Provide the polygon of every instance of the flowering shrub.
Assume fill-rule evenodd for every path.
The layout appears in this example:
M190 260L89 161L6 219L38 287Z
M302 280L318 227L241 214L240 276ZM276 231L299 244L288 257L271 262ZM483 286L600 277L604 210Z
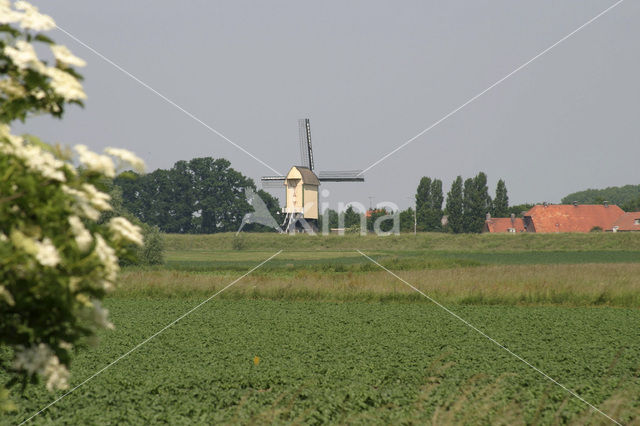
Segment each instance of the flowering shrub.
M75 147L79 168L72 163L72 152L63 148L50 146L33 137L11 135L9 124L15 120L24 121L29 115L47 113L61 118L66 103L81 104L86 97L79 76L72 66L84 66L84 61L39 32L56 27L54 21L23 0L12 4L5 0L0 0L0 345L13 349L14 360L0 365L12 377L7 385L34 383L43 377L49 390L68 388L70 350L98 328L114 328L99 300L114 286L119 270L119 257L127 254L132 245L143 245L140 228L121 217L112 217L104 223L98 223L101 213L111 211L110 197L105 191L107 181L115 176L116 169L127 164L138 170L145 168L143 162L128 151L112 148L105 150L108 155L95 154L82 144ZM37 42L47 46L56 65L50 66L37 56L33 44ZM6 390L0 387L0 407L7 407Z

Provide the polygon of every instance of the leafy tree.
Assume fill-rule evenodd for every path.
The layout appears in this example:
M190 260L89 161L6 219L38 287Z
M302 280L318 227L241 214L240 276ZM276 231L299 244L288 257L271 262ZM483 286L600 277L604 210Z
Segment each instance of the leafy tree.
M413 233L414 229L414 212L413 208L409 207L409 208L400 212L400 232L409 232Z
M570 204L575 201L581 204L602 204L602 202L607 201L611 204L620 205L633 201L640 197L640 185L625 185L618 187L609 187L602 189L589 189L573 193L568 195L560 200L564 204Z
M181 233L189 233L194 232L193 215L197 196L193 190L194 180L194 176L193 172L190 168L188 162L183 160L175 163L173 167L169 170L169 178L171 182L171 191L170 195L172 199L170 214L170 222L165 226L166 232Z
M320 216L318 220L318 227L323 233L325 229L325 225L324 221L327 220L326 229L328 233L332 229L339 228L339 216L338 212L332 209L326 209Z
M629 201L622 205L621 208L626 212L636 212L640 211L640 197L639 197L634 200Z
M350 204L343 214L344 214L344 222L345 228L351 228L360 227L361 223L361 218L362 214L355 211L355 209Z
M111 210L102 212L98 222L99 224L108 223L112 218L120 216L125 218L133 224L139 227L142 231L143 246L130 245L129 249L132 256L125 259L121 258L120 265L158 265L164 263L164 239L158 227L145 224L125 209L123 205L122 189L111 182L107 187L111 198Z
M239 227L245 213L249 212L251 208L245 198L244 188L248 186L255 186L252 181L230 167L230 162L224 159L207 158L195 158L189 162L189 167L193 174L194 193L196 194L196 207L198 215L196 222L196 233L212 233L230 231L236 231Z
M265 204L271 215L276 221L281 226L284 219L284 217L280 207L278 199L267 192L263 190L258 190L257 194L260 198ZM243 230L246 232L272 232L275 230L273 228L257 223L252 223L245 226Z
M535 204L525 203L526 204L522 204L511 206L507 209L507 215L509 215L513 214L518 217L521 217L523 213L529 210L535 206Z
M228 160L206 157L183 161L177 161L170 170L157 169L152 173L141 176L130 172L122 173L114 182L122 188L124 207L145 223L157 226L164 232L187 233L210 233L236 231L239 227L245 214L251 212L252 208L246 200L245 188L256 189L254 182L232 168ZM279 224L282 220L279 203L277 199L261 189L258 194ZM249 224L243 229L247 231L265 231L271 229L259 224Z
M446 213L448 216L448 223L447 227L451 232L456 233L464 232L465 228L464 206L463 195L463 181L461 176L457 176L452 185L447 195L446 209Z
M378 209L371 210L367 219L367 230L371 232L375 232L374 226L376 221L380 218L386 215L390 215L394 212L389 211L384 208L376 208ZM388 232L392 230L394 223L392 218L388 218L381 221L379 225L380 229L379 230L383 232Z
M508 201L507 189L504 180L500 179L497 184L496 189L496 195L493 201L493 206L491 214L495 217L505 217L509 214L508 209L509 208Z

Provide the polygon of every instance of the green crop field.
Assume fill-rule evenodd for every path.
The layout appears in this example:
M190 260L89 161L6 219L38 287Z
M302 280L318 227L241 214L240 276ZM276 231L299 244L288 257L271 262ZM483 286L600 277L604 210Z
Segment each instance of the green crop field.
M282 248L282 253L121 360L33 419L33 423L80 424L158 423L175 424L347 423L364 424L612 424L608 419L359 254L358 248L377 261L621 423L640 423L640 234L466 236L426 235L379 238L354 236L296 237L266 234L244 235L235 244L233 235L195 236L167 236L167 264L161 267L125 268L119 288L104 301L117 329L100 333L98 341L78 351L72 365L72 386L79 384ZM49 393L40 385L14 395L19 409L2 419L7 424L19 423L61 395Z

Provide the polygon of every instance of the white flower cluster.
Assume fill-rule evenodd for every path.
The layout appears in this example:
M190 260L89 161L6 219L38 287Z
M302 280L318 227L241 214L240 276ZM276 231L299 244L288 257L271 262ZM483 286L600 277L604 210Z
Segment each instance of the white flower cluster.
M87 183L83 183L82 187L86 195L88 200L94 207L100 211L106 211L111 210L111 206L109 202L111 198L109 194L104 193L96 189L93 185Z
M4 24L19 23L22 28L38 31L45 31L50 30L56 27L54 20L50 17L40 13L36 7L24 1L18 1L14 3L15 10L11 8L11 4L9 0L0 0L0 24Z
M110 230L114 235L116 240L125 240L133 243L140 246L144 244L140 226L131 224L126 218L122 217L115 217L110 220L109 225Z
M73 76L67 72L53 67L47 67L41 72L51 78L51 86L58 95L68 101L75 100L86 99L87 97L80 82Z
M100 216L100 212L92 206L87 198L86 194L82 191L69 187L65 185L62 185L62 189L65 194L72 196L75 198L77 205L77 213L84 217L94 221L98 220Z
M117 257L113 248L107 244L101 235L95 234L96 242L95 252L104 267L106 280L110 282L116 282L117 274L120 270Z
M33 46L26 41L22 40L15 41L15 47L9 45L4 48L4 52L13 62L18 68L22 70L32 66L35 68L43 69L44 65L39 59Z
M9 0L0 0L0 24L9 24L19 22L22 14L19 12L15 11L11 8L11 4Z
M13 79L4 79L0 81L0 91L7 95L10 98L17 98L26 96L27 93L24 87Z
M36 259L41 265L49 267L54 267L58 265L61 261L60 256L55 246L49 238L45 238L42 242L34 241L37 248Z
M72 216L68 219L77 244L82 252L86 252L90 247L93 241L93 239L90 233L84 226L82 222L78 216Z
M105 149L106 153L116 158L120 161L120 165L129 164L135 170L141 173L143 173L145 169L145 162L133 153L127 150L123 149L109 147Z
M93 308L92 312L93 318L92 318L95 324L102 328L111 329L115 328L113 324L108 320L108 316L109 312L108 310L102 307L100 301L94 299L92 302Z
M82 67L86 66L86 62L80 58L72 54L70 50L66 46L62 45L51 45L50 48L53 54L57 61L66 66L73 66Z
M91 220L99 220L100 212L111 210L112 208L109 202L111 198L109 195L98 190L93 185L85 183L81 186L83 190L79 190L63 185L62 189L65 193L74 197L78 203L79 213Z
M64 389L68 388L68 384L69 372L65 366L60 363L58 358L46 344L40 343L29 348L19 347L15 354L14 367L19 370L24 370L31 376L38 374L44 377L47 381L46 386L49 391L56 389Z
M115 177L115 165L110 157L98 154L91 151L84 145L76 145L74 148L78 154L80 163L89 170L92 171L103 174L108 177L111 178Z
M26 144L23 138L11 135L8 126L4 125L0 125L0 139L5 139L9 143L0 143L0 153L16 156L25 162L30 171L38 173L46 178L62 182L66 180L65 175L62 170L66 165L66 163L58 159L51 153L33 144Z
M46 66L38 57L34 47L28 42L24 40L17 40L13 46L9 45L4 47L4 52L21 71L30 68L50 78L52 87L56 94L68 101L86 99L86 95L80 82L71 74L60 68ZM40 31L46 31L56 27L55 23L49 16L41 14L36 7L24 1L15 2L15 10L12 11L9 0L0 0L0 24L7 24L19 22L22 28ZM86 65L85 61L72 54L67 47L59 45L49 45L53 55L61 68L72 66L82 67ZM38 99L42 99L46 94L42 91L35 91L34 96ZM8 89L15 89L12 84Z
M39 12L38 8L25 1L15 1L14 7L18 10L23 11L20 17L20 24L22 28L38 31L47 31L57 27L54 21L50 16L42 14Z

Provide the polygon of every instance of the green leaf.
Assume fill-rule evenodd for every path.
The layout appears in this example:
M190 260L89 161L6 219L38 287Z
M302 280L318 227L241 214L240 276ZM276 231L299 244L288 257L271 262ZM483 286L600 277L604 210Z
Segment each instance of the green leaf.
M55 44L55 42L53 40L46 36L42 34L38 34L35 36L35 40L49 44Z

